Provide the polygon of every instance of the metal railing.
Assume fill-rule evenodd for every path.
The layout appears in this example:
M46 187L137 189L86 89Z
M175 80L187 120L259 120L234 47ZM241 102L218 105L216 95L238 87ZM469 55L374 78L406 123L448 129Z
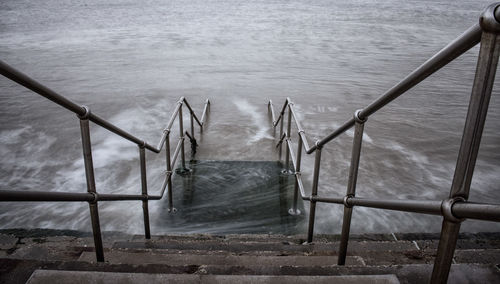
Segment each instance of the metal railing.
M282 160L282 144L286 143L285 170L290 171L290 159L295 179L293 207L288 211L292 214L300 214L297 208L297 200L299 193L302 199L310 202L307 242L312 242L316 207L317 202L344 204L344 212L338 260L339 265L345 264L353 206L358 206L444 216L439 244L431 279L431 283L445 283L447 280L461 224L466 218L500 222L500 205L467 202L473 172L483 129L497 66L500 49L500 3L495 3L486 8L480 18L479 24L474 25L394 86L365 108L356 111L353 117L337 129L310 147L304 131L297 117L293 102L288 97L276 119L272 101L269 101L268 108L271 113L274 129L280 123L279 141L276 146L279 150L279 159ZM364 126L369 116L374 113L477 44L480 43L480 48L475 76L460 149L450 192L449 198L440 201L418 200L396 200L360 198L356 196L356 186ZM355 127L347 190L345 196L337 197L328 197L318 196L318 187L322 147L354 126ZM311 195L306 195L301 176L301 166L302 148L308 154L315 152L315 157ZM292 116L297 128L298 140L296 157L293 150L291 135ZM283 131L283 122L288 107L287 130Z
M150 239L150 232L148 200L160 200L163 196L168 185L168 212L175 212L172 199L172 170L175 166L179 153L181 157L180 173L186 171L184 146L185 134L194 140L194 120L198 124L202 133L206 117L210 109L210 100L206 100L201 119L198 118L185 98L180 98L169 121L168 122L156 147L152 146L143 140L123 130L90 111L88 107L79 105L48 88L0 60L0 74L10 79L42 96L75 113L79 119L81 132L83 153L87 187L87 193L50 192L40 191L28 191L0 190L0 201L56 201L75 202L84 201L89 203L94 242L97 261L104 262L104 257L98 210L98 201L113 201L136 200L142 201L144 220L145 239ZM89 120L119 136L136 144L139 150L141 182L141 195L119 194L110 194L98 193L96 189L90 137ZM155 153L160 153L165 144L166 168L165 177L159 195L148 195L146 171L146 160L145 149ZM179 131L179 138L173 156L171 152L170 141L171 127L178 117ZM190 114L190 133L184 132L182 108L185 104Z

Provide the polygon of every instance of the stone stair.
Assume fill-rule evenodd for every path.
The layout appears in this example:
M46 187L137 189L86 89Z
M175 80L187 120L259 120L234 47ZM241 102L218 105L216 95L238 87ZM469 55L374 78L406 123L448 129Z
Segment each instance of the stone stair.
M53 283L56 277L58 283L162 283L167 282L184 283L381 283L424 283L429 281L439 236L432 234L381 234L353 235L350 241L346 266L336 266L339 235L316 235L313 243L305 244L305 235L177 235L155 236L145 241L143 236L134 236L117 233L104 233L105 263L96 263L91 235L82 232L45 230L0 230L0 283ZM460 234L449 283L500 283L500 233Z

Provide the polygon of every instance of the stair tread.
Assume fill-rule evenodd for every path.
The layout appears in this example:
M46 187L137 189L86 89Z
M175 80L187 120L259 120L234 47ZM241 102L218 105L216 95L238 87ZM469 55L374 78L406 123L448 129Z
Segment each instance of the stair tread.
M48 261L26 260L0 259L0 266L3 270L0 274L0 282L17 283L25 283L33 272L41 267L51 270L118 272L158 274L194 274L217 275L278 275L301 276L311 275L317 276L352 275L368 275L395 274L402 283L425 283L429 281L432 268L432 264L385 265L363 266L295 266L269 267L264 265L244 267L240 266L206 265L199 266L193 265L178 265L174 266L154 264L134 265L127 264L95 263L76 261ZM452 264L448 283L500 283L500 273L496 265L472 264Z
M65 271L51 270L35 270L27 283L32 284L36 284L53 283L54 279L59 283L77 284L82 283L99 283L103 282L122 283L278 283L289 283L293 284L308 283L356 283L361 284L365 283L388 284L395 284L400 283L396 276L392 274L384 275L353 275L331 276L279 276L245 275L214 275L180 274L155 274L133 273L99 272Z
M295 243L286 241L267 242L217 241L212 240L198 241L184 241L170 240L154 241L144 240L142 241L135 241L115 242L112 247L113 248L159 249L206 250L206 249L215 250L225 250L237 252L253 250L268 251L298 251L302 252L323 251L337 251L339 246L339 242L316 242L308 244ZM409 241L400 241L394 242L382 241L378 242L368 241L349 241L349 251L353 252L362 251L405 251L418 249L414 243Z
M224 265L247 266L257 265L276 266L318 266L333 265L337 263L337 256L273 256L251 255L204 255L182 254L161 254L153 252L141 253L111 251L106 254L106 261L110 263L144 264L149 263L172 265L184 264L195 265ZM78 261L84 261L91 262L95 261L95 254L91 252L83 252ZM358 257L354 256L349 256L346 260L346 265L364 265L363 261Z

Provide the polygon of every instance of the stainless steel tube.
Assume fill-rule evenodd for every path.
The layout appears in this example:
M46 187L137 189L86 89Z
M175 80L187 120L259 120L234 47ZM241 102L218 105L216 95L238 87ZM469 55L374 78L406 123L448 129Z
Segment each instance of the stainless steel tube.
M294 121L295 121L296 125L300 138L302 141L306 154L310 149L310 147L307 138L298 118L297 117L293 104L292 103L289 107L292 113Z
M311 147L307 153L311 153L315 151L317 146L322 146L326 144L354 126L355 122L353 118L352 118L346 122L341 126L334 131L333 132L322 139L315 145Z
M299 135L298 144L296 162L295 164L294 162L295 173L294 194L293 200L293 204L291 209L289 209L289 214L294 215L299 215L301 212L297 208L299 189L299 182L301 182L301 180L299 180L301 168L302 145L302 141Z
M80 123L83 153L86 177L87 187L87 191L92 194L96 194L96 190L94 172L91 148L90 132L89 127L89 119L80 119ZM92 227L96 254L96 258L98 262L104 262L104 257L102 239L100 227L99 217L98 210L98 205L96 201L94 202L89 202L89 207L91 218Z
M482 32L479 23L471 27L441 50L416 69L396 85L390 89L375 101L363 109L363 111L359 114L361 119L367 118L374 113L422 81L426 78L476 45L481 39L481 34Z
M281 117L280 124L280 137L283 137L283 122L284 110L281 114L280 112L280 119ZM279 146L279 159L281 162L282 156L282 143L280 143Z
M328 203L343 204L344 200L344 198L333 198L321 197L317 196L313 198L315 201L320 202Z
M190 116L190 120L191 134L191 138L195 139L193 138L195 137L194 135L194 123L193 119L194 115L191 111Z
M277 119L273 126L276 127L278 122L283 120L284 116L284 112L288 104L289 98L287 98L280 112L280 114Z
M452 210L453 215L459 218L469 218L483 220L500 222L500 205L496 204L489 204L473 203L467 202L468 203L458 202L453 205Z
M180 138L174 151L174 152L172 160L171 167L172 169L175 168L175 165L179 154L183 143L183 140L181 139Z
M4 62L5 61L0 60L0 74L31 90L40 95L45 97L50 100L71 111L78 115L82 116L86 114L86 110L81 106L64 97L33 79Z
M148 196L140 195L133 195L115 194L97 194L97 201L123 201L142 200L148 200Z
M146 198L142 200L143 214L144 220L145 236L146 240L151 238L150 231L149 212L147 195L148 197L147 186L146 164L146 160L145 151L144 147L139 147L140 159L141 184L142 194L142 195Z
M338 265L344 265L347 253L347 249L349 237L352 212L353 209L351 205L347 204L348 198L355 196L358 172L359 164L362 142L364 127L364 121L360 120L359 115L360 111L358 111L354 114L355 124L355 135L354 133L352 152L348 184L346 194L346 202L344 205L344 213L341 236L339 247Z
M287 147L287 148L290 154L292 165L292 169L295 173L296 167L296 161L294 155L293 149L293 145L291 139L287 140L286 139Z
M87 113L86 108L77 104L31 78L0 60L0 74L35 92L36 93L43 96L80 116L87 115L89 120L118 135L138 145L145 145L145 148L153 152L158 153L161 151L162 142L160 142L158 147L155 147L138 138L124 130L118 127L97 115L92 113ZM174 112L170 121L167 125L166 129L170 129L179 109L179 105ZM193 114L195 119L201 127L204 117L203 115L201 123L193 112ZM193 111L185 99L181 97L181 101L186 103L191 112ZM204 115L209 103L208 99L204 111Z
M290 147L286 147L286 152L285 165L285 169L287 173L290 171ZM289 141L290 139L291 126L291 122L292 114L291 116L291 111L289 108L288 115L288 120L286 136L286 140ZM290 107L290 104L289 105Z
M92 113L89 114L89 119L93 122L114 133L140 146L141 145L145 145L146 148L154 152L160 152L156 148L146 143L142 140L125 131L118 127L110 123L104 119Z
M481 28L476 24L470 28L440 51L411 73L400 82L385 93L372 103L363 109L359 116L362 119L368 118L369 116L377 111L435 72L474 46L480 41L481 33ZM318 146L322 146L354 126L354 119L350 119L337 129L319 141ZM316 150L316 145L307 151L308 155Z
M179 100L176 106L173 113L172 113L171 117L168 122L166 127L165 130L170 131L172 126L174 122L177 117L181 107L182 107L182 105Z
M495 16L495 12L500 6L498 3L489 6L482 14L480 20L482 32L480 49L476 71L466 120L457 162L450 192L450 199L455 199L460 198L464 200L468 199L472 177L483 130L496 71L500 52L500 23ZM431 283L445 283L447 280L452 260L461 223L454 218L444 217L440 239L431 279ZM475 41L476 39L469 38L468 41ZM481 34L480 30L474 33Z
M207 111L209 111L210 107L210 101L207 99L205 103L204 109L201 117L201 123L202 125L200 127L200 131L202 132L204 127Z
M171 161L170 136L168 133L165 144L166 152L166 173L167 175L172 174L172 167ZM168 178L168 212L172 212L173 209L172 184L171 178Z
M361 198L357 197L353 197L348 199L347 203L351 206L359 206L382 209L395 210L399 211L419 213L435 215L441 215L441 207L442 201L422 200L395 200L373 199Z
M321 160L321 147L319 147L316 151L314 169L313 177L313 181L311 197L314 198L316 195L317 197L319 179L319 175ZM313 238L314 225L315 221L315 217L316 201L315 202L313 198L310 202L310 207L309 218L308 231L307 242L312 242Z
M193 110L185 98L183 98L183 102L189 110L189 111L194 118L200 127L201 125L202 127L202 122L200 122L200 121L195 114Z
M94 195L90 193L76 193L58 192L36 191L29 191L7 190L0 190L0 202L17 201L37 201L35 202L44 201L69 202L78 202L85 201L90 202L95 199Z
M180 107L179 110L179 132L181 143L181 169L182 171L185 170L185 156L184 139L185 139L183 127L183 118L182 107Z
M271 116L273 127L275 122L276 121L274 109L273 105L272 100L269 100L268 106L268 110L271 114Z

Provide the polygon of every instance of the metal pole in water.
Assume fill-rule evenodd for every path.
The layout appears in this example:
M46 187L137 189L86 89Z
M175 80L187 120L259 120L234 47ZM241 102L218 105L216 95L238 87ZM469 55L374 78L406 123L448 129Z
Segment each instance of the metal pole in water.
M179 123L180 139L182 140L181 145L181 171L183 171L186 169L185 164L185 158L184 139L185 139L183 127L183 123L182 106L182 101L180 101L181 106L179 109Z
M444 216L441 235L430 283L446 283L449 273L460 228L463 219L456 218L452 212L453 205L467 200L469 196L470 186L486 117L500 52L500 4L496 3L486 8L480 18L480 24L482 31L478 61L467 116L452 184L448 200L443 201L441 208Z
M290 150L288 146L288 143L286 143L286 151L285 170L285 174L289 174L288 173L290 170ZM290 140L291 124L292 112L291 114L290 104L292 103L289 103L288 106L289 109L288 114L288 121L286 137L286 141Z
M194 133L194 123L193 114L191 111L190 115L190 119L191 131L191 137L194 139L195 138Z
M165 143L166 155L166 173L168 180L167 184L168 186L168 210L169 214L171 212L175 213L175 208L173 207L172 178L171 156L170 139L170 130L166 130L167 132Z
M341 236L340 244L339 248L338 265L344 265L347 253L347 249L349 237L351 220L352 216L352 212L353 208L348 203L348 199L355 196L356 187L359 164L362 142L364 128L365 118L364 120L359 117L361 110L357 110L354 115L355 125L355 134L353 140L353 144L351 162L349 175L348 186L346 194L344 198L344 212Z
M314 168L313 179L312 191L311 195L310 206L309 220L307 241L308 243L312 242L313 238L314 224L315 220L316 200L313 198L317 196L319 177L319 172L320 168L321 156L322 147L317 146L316 151Z
M145 232L145 236L146 240L151 238L150 231L149 212L148 205L148 201L147 196L148 198L147 187L146 164L145 150L145 146L143 145L144 146L139 146L140 160L141 181L142 195L145 199L142 202L143 212L144 222Z
M92 156L90 134L89 124L89 120L90 110L86 107L84 107L86 112L83 116L79 116L80 120L80 127L81 131L83 155L86 175L87 191L95 196L95 200L88 203L90 211L93 234L97 262L104 262L104 257L102 239L99 219L97 197L95 182L94 170Z
M293 204L292 208L288 211L290 215L300 215L301 212L297 208L299 186L298 179L299 178L297 175L300 175L301 165L301 161L302 149L303 145L302 140L299 133L298 142L298 146L296 164L295 174L296 176L295 178L294 191Z

